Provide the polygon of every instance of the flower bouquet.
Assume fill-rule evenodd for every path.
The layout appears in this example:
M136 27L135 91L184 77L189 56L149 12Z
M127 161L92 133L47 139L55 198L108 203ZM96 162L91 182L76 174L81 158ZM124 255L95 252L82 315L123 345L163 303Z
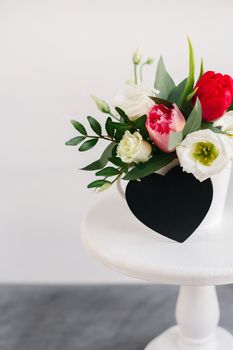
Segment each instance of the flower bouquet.
M122 89L116 93L111 104L106 103L103 99L92 96L99 110L106 115L104 124L89 115L87 119L94 134L90 134L79 121L74 120L70 121L79 134L65 143L71 147L80 144L79 151L83 152L93 148L101 138L108 144L100 158L82 169L88 171L94 171L97 178L86 187L102 191L107 189L120 179L129 181L126 190L126 199L130 208L136 217L145 224L156 231L168 237L181 242L188 238L202 222L208 214L210 219L206 227L211 226L221 219L233 155L233 80L230 76L212 71L204 71L203 61L201 60L200 71L195 81L194 56L192 44L188 38L189 50L189 72L186 78L176 85L167 70L161 56L156 70L154 88L148 88L143 81L143 71L146 65L154 64L152 58L142 61L141 51L137 50L132 57L133 73L131 78ZM182 209L182 218L177 214ZM162 179L161 174L166 176Z

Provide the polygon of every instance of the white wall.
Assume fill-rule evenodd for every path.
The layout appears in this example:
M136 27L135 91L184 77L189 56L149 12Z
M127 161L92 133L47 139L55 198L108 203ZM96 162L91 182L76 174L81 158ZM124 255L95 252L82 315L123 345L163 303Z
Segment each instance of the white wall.
M63 146L65 141L74 134L69 122L70 117L85 120L86 114L100 115L89 97L90 93L109 99L113 93L128 78L131 67L130 62L131 54L140 43L146 56L154 56L156 60L163 53L169 70L177 81L183 78L187 72L187 48L186 37L188 33L193 42L198 58L203 55L206 67L233 75L233 62L232 27L233 4L231 0L162 1L152 0L120 0L116 1L106 0L0 0L0 152L1 156L0 207L0 281L42 281L53 282L126 281L127 279L109 271L92 260L82 248L79 239L79 222L89 205L99 196L84 188L92 178L92 174L77 171L79 167L97 158L99 148L85 154L79 154L77 150ZM153 83L154 68L149 68L147 73L148 83Z

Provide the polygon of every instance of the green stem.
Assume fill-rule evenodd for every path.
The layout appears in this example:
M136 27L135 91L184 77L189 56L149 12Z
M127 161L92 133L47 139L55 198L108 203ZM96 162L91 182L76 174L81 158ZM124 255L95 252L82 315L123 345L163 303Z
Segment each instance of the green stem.
M137 75L137 66L138 65L134 64L134 76L135 84L139 83L138 82Z
M108 141L117 143L115 140L106 136L94 136L86 135L87 138L94 138L95 140L95 138L107 140Z
M113 184L121 177L124 172L124 171L121 167L121 171L120 172L116 177L111 183Z
M120 120L110 111L108 114L113 118L118 121Z
M146 64L146 62L145 62L141 64L140 69L140 79L142 83L143 81L143 69Z

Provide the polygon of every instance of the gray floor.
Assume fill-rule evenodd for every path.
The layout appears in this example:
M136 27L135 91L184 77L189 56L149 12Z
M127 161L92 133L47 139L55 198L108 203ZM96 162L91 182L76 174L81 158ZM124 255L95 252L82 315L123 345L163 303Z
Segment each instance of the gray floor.
M178 288L166 286L135 285L131 286L121 285L123 286L68 286L64 287L56 286L51 287L45 286L0 286L0 350L138 350L143 350L145 345L154 337L176 322L173 315ZM222 315L221 324L233 332L233 286L218 287Z

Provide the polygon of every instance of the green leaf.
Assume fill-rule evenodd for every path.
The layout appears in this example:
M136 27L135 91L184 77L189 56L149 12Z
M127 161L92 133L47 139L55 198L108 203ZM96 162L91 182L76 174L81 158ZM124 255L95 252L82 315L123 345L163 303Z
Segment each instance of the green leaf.
M112 176L119 175L120 171L119 173L119 170L113 167L107 167L101 170L96 173L96 176L100 176L107 177Z
M91 139L87 141L86 141L80 146L79 151L86 151L92 148L97 144L98 140L98 138L94 138L92 139Z
M173 108L172 102L169 101L165 99L159 97L149 96L156 104L162 104L169 108Z
M115 143L113 142L111 143L110 143L104 151L100 158L100 159L96 160L98 161L93 162L87 166L81 169L82 170L92 171L104 168L107 163L108 163L109 157L111 157L113 148L115 147Z
M178 131L180 132L172 132L170 133L168 149L171 150L173 150L175 148L181 143L182 139L182 131Z
M201 58L200 71L198 81L204 73L204 65L203 58Z
M114 136L114 132L115 130L113 125L111 124L113 123L111 118L109 117L108 117L105 124L105 128L108 135L108 136L112 137Z
M172 103L176 103L179 108L180 108L181 104L181 99L187 80L187 78L186 78L177 85L170 93L168 97L168 100L172 102Z
M127 174L123 179L126 180L136 180L144 177L149 175L162 168L168 164L176 158L176 154L174 152L172 153L164 153L160 152L156 154L145 163L137 165L130 171Z
M130 126L128 124L116 122L112 122L112 124L116 130L125 131L130 129Z
M87 136L79 136L75 137L69 140L65 143L65 145L74 146L75 146L82 142L86 137Z
M188 101L192 100L192 99L195 95L198 89L198 87L197 87L186 97L186 101Z
M146 121L147 117L148 116L144 115L135 120L134 124L137 129L141 129L140 128L145 126Z
M159 97L166 99L168 98L169 94L171 91L175 86L175 84L173 80L167 71L165 67L164 62L162 56L161 56L159 60L156 72L155 82L154 85L155 89L159 90Z
M98 188L104 185L105 184L111 184L111 182L106 180L96 180L92 182L86 187L89 188Z
M131 122L127 115L126 114L121 108L117 107L115 107L115 109L117 112L122 118L125 123L127 123L131 124Z
M85 128L80 122L73 120L71 120L71 122L75 129L81 133L83 135L87 135L86 129Z
M198 100L197 98L196 103L191 113L188 118L185 126L183 130L183 137L185 137L190 133L199 130L201 125L202 119L202 110L201 105L199 99Z
M229 106L228 111L233 110L233 100L232 103L230 107Z
M215 127L214 127L212 123L208 122L202 122L201 125L201 129L210 129L212 131L216 133L225 134L227 134L220 129L221 128Z
M126 165L126 163L125 163L118 157L112 157L108 159L110 160L109 161L115 165L118 166L123 167L121 166Z
M92 129L96 134L100 136L102 135L102 131L100 123L94 118L90 116L87 117L87 118Z
M192 44L189 38L188 37L189 51L189 74L183 93L181 99L181 107L184 102L187 96L188 95L192 92L194 84L194 82L195 76L194 78L195 73L194 54Z

